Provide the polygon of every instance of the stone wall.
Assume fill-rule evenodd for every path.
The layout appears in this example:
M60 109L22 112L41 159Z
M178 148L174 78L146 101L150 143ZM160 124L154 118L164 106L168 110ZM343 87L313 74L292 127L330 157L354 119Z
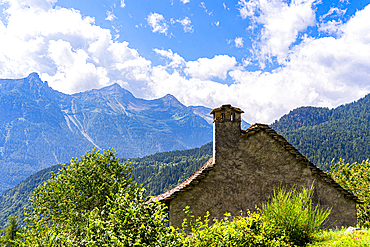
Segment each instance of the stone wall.
M214 131L214 169L192 189L179 194L170 201L170 224L176 227L181 227L182 221L185 216L183 209L188 205L195 216L204 216L208 210L211 218L223 218L224 213L229 212L234 216L240 215L240 211L246 212L255 210L255 206L259 206L271 196L274 190L282 186L289 188L293 186L299 189L303 186L308 187L315 183L314 201L319 201L323 208L332 207L332 212L329 218L329 223L332 227L351 226L356 225L356 202L350 199L345 199L341 192L323 180L319 175L315 174L303 163L267 133L263 131L259 131L251 135L247 135L242 132L239 125L230 122L215 122Z

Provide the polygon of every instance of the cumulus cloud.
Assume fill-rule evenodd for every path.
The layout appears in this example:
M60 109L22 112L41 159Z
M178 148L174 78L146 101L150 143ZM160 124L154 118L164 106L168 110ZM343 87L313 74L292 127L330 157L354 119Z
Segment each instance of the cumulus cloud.
M179 0L184 4L189 3L191 1L189 0Z
M261 60L269 60L273 57L276 57L279 63L283 64L286 60L290 45L295 42L300 31L304 31L308 26L312 26L316 24L314 6L317 1L315 0L307 0L293 1L289 4L282 0L269 1L259 0L252 0L248 1L244 0L238 0L240 14L243 19L249 18L252 22L252 28L256 28L258 24L261 25L260 37L255 42L255 55Z
M236 37L234 41L235 42L235 46L238 48L241 48L245 45L243 44L244 42L242 37Z
M163 15L156 13L150 13L147 18L147 21L151 28L153 33L156 32L163 33L166 35L167 35L168 25L165 20L163 16Z
M2 78L22 78L32 72L38 72L43 80L47 80L50 86L65 93L73 93L106 86L116 81L130 89L138 91L137 88L142 88L142 83L146 83L151 62L139 56L136 50L129 48L127 42L119 43L113 41L109 30L96 26L92 17L83 17L77 10L61 8L52 8L40 9L16 3L7 9L8 17L7 27L0 22L0 73Z
M191 24L191 20L187 17L183 18L185 19L180 19L176 21L179 22L183 27L184 32L187 33L185 32L193 33L194 30L192 25Z
M162 50L155 48L154 51L155 52L161 56L170 60L172 61L168 64L168 66L173 67L180 67L185 65L185 61L179 54L175 53L173 53L171 49L167 50Z
M191 77L186 79L177 71L170 73L163 67L154 67L151 76L151 82L150 86L152 93L156 95L173 94L182 102L186 104L198 104L213 107L218 106L227 102L242 108L245 112L243 116L249 122L259 122L270 123L282 115L299 106L308 105L330 107L335 107L346 102L350 102L359 98L370 92L370 62L368 58L370 54L370 26L366 24L370 22L370 5L363 10L358 12L346 23L339 27L343 33L340 37L306 38L298 45L293 48L289 56L289 60L284 67L278 68L270 72L255 71L251 72L236 66L229 70L223 69L224 73L219 76L213 75L213 77L225 78L227 72L234 82L229 85L223 84L210 80L213 71L207 71L211 59L206 59L204 64L201 58L196 61L188 61L185 69ZM245 65L249 65L251 61L245 61Z
M229 71L235 67L237 63L235 58L227 55L216 55L213 59L205 58L200 58L195 61L190 61L186 63L186 68L184 69L185 73L193 77L198 78L204 80L214 78L226 79L228 71Z
M138 51L129 47L129 43L114 41L110 31L96 25L93 17L83 17L78 10L59 8L52 8L53 1L43 1L40 7L33 7L31 0L25 5L21 0L9 2L11 7L6 10L8 16L6 26L0 20L0 74L2 78L21 78L35 71L55 89L68 94L102 87L116 82L133 92L135 96L150 99L164 96L168 93L172 94L186 105L204 105L210 107L217 107L226 103L230 103L245 110L244 118L248 121L269 123L294 108L305 105L334 107L345 102L350 102L359 98L370 92L370 35L370 5L359 11L347 23L336 23L335 28L341 32L340 36L319 38L303 37L301 42L286 50L278 39L286 34L287 39L295 40L294 27L309 23L299 21L292 17L280 17L291 19L296 22L280 32L275 32L270 19L277 18L274 11L267 8L263 12L258 6L259 19L254 22L263 26L261 34L269 43L276 35L279 45L267 52L274 54L285 51L286 60L284 65L269 72L257 71L247 71L243 66L253 65L256 61L249 57L244 59L239 65L235 58L227 55L217 55L212 58L200 58L194 61L187 61L178 54L169 49L153 49L167 64L155 66L148 60L139 55ZM255 9L246 7L240 10L241 17L246 10L245 18L255 18L247 14ZM291 4L280 3L280 9L293 8ZM249 1L244 4L262 3L258 1ZM313 4L303 9L309 12ZM216 82L220 80L227 80L227 84ZM159 23L165 22L163 16ZM296 5L302 4L307 2L297 2ZM299 12L298 16L307 16ZM287 11L288 16L293 14Z

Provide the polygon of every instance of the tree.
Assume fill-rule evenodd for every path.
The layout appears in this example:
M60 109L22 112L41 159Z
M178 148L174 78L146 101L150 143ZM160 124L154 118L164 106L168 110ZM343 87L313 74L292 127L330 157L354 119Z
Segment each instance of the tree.
M356 162L352 164L346 163L342 158L338 163L334 164L332 161L330 176L343 187L351 192L364 202L361 204L357 204L357 216L358 224L362 227L370 227L370 160L368 159L360 164Z
M24 246L175 246L179 239L176 231L172 228L165 227L168 221L164 210L165 206L157 202L153 202L145 195L146 190L132 181L130 163L121 163L113 149L101 152L95 150L89 151L79 160L74 159L69 166L63 165L58 175L53 175L43 186L39 186L34 192L31 201L32 206L25 220L29 229L23 236L24 240L17 243Z
M17 233L21 233L22 232L22 228L18 225L16 216L9 216L8 221L6 228L2 229L1 232L0 244L3 246L13 246L16 240L19 237Z
M128 163L121 163L119 158L116 157L116 152L112 149L104 150L102 154L95 149L87 152L80 160L73 158L69 166L63 164L58 174L53 175L45 184L36 188L31 199L31 208L25 210L28 211L25 220L30 231L27 232L27 239L39 239L54 232L68 237L70 242L80 241L85 237L88 224L88 218L90 213L94 210L105 211L108 200L113 200L114 196L120 191L133 195L137 186L132 180L131 175L131 169Z

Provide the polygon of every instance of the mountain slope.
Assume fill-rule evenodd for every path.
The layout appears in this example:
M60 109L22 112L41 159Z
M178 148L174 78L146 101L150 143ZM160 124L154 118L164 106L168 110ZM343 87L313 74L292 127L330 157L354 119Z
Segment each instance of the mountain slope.
M337 161L341 158L350 163L363 161L370 158L370 94L355 102L337 107L333 109L310 107L302 107L294 110L280 118L279 120L272 124L272 127L281 134L303 154L310 160L325 170L329 169L330 164L333 159Z
M200 146L212 140L212 126L204 115L194 113L196 108L183 106L174 96L167 95L159 99L147 100L135 98L131 93L116 84L100 89L69 95L58 92L49 87L46 82L42 82L36 73L32 73L26 79L0 79L0 192L15 185L28 176L42 169L58 163L69 162L72 157L76 157L95 147L105 149L112 147L118 152L119 157L126 158L138 157L159 152L174 150L181 150ZM204 112L211 112L210 108L202 108Z

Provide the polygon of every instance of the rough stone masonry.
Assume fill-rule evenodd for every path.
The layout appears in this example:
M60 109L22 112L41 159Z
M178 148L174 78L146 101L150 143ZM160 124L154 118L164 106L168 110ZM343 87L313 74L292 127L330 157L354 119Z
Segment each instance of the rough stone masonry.
M276 189L280 187L290 188L294 186L299 190L302 186L309 187L314 183L314 196L313 200L316 204L319 201L322 208L332 208L328 223L331 227L356 226L356 203L361 203L357 197L343 188L320 169L312 163L282 137L266 124L255 124L246 130L241 130L241 115L243 111L230 105L224 105L211 111L214 117L213 152L213 157L192 175L176 187L157 196L153 199L164 203L168 206L170 225L181 228L183 220L186 216L182 210L188 205L195 216L205 216L207 211L210 213L210 219L215 218L221 219L227 211L234 216L240 215L240 211L247 212L247 210L254 211L256 206L260 206L262 202L266 202Z

